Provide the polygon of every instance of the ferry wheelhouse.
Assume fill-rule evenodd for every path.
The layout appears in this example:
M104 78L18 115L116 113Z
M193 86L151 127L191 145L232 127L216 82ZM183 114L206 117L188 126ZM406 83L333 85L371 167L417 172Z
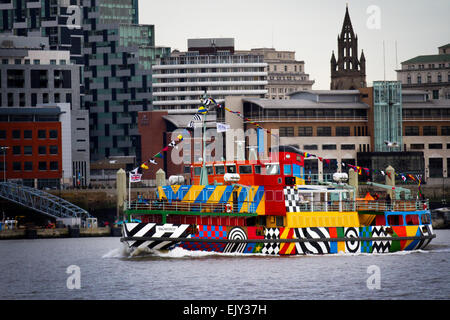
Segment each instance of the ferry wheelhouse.
M335 183L314 183L305 176L302 151L290 146L280 146L276 154L271 154L268 161L255 160L215 162L191 165L191 185L173 185L158 187L155 199L143 199L127 202L125 212L127 221L123 225L123 240L135 252L158 250L171 250L178 247L188 250L200 250L221 253L243 253L279 255L350 253L380 253L424 249L435 235L431 225L431 215L426 201L394 199L390 202L361 198L355 192L355 188L342 182L338 173ZM202 170L206 170L208 183L200 185Z

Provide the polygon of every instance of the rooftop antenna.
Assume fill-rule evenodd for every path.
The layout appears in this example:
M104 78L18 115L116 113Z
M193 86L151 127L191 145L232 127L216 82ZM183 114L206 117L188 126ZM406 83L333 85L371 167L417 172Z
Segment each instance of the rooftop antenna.
M397 44L397 39L395 42L395 47L396 59L396 63L395 67L398 71L398 59Z
M386 82L386 73L385 58L385 42L383 39L383 64L384 78L384 82Z
M274 27L272 22L272 48L274 48Z

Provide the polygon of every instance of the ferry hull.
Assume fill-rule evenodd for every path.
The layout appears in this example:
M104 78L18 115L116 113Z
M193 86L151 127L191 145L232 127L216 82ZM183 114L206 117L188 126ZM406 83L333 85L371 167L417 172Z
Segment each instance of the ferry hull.
M236 226L192 225L185 224L125 223L122 230L123 234L121 241L127 243L131 250L171 250L177 247L192 251L206 251L220 253L258 254L267 255L293 255L316 254L357 253L387 253L405 250L407 251L424 249L435 236L431 225L399 226L335 227L281 228L271 228Z

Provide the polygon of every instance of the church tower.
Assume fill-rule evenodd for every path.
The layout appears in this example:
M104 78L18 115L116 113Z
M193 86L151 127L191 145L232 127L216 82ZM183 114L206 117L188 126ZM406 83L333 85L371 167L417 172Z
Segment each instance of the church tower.
M337 39L338 42L337 61L333 50L330 64L331 62L331 81L330 90L341 90L356 89L366 87L366 63L364 54L362 51L360 58L358 60L358 39L356 34L354 33L347 6L343 24L341 32Z

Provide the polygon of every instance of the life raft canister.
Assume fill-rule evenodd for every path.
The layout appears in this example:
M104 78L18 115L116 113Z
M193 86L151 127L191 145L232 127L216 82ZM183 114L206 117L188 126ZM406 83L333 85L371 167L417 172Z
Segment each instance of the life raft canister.
M423 209L426 210L427 210L427 205L425 202L423 205Z
M232 208L231 204L227 203L226 206L226 211L227 213L231 213L232 212Z

